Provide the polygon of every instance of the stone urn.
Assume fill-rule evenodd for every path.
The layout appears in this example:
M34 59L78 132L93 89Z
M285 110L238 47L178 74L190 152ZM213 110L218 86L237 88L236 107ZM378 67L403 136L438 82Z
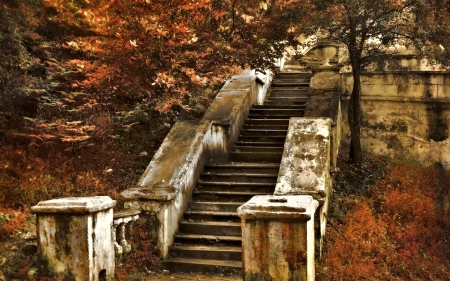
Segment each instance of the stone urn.
M331 66L329 62L331 58L335 56L337 52L337 43L330 40L322 40L317 43L315 47L313 47L313 51L316 57L323 62L322 66Z

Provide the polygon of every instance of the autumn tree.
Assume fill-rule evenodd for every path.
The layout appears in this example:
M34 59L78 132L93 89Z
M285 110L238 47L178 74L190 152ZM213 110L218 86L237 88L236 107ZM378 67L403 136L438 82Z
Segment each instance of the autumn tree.
M426 56L431 59L448 65L449 51L448 32L449 16L448 1L400 0L334 0L330 1L316 0L311 0L312 7L311 14L303 24L303 34L318 34L321 38L331 39L341 43L347 48L349 56L349 63L352 67L353 87L348 109L348 118L351 134L351 145L349 158L358 165L362 159L361 138L361 121L362 117L361 96L361 72L375 62L383 69L389 61L394 62L400 46L413 47L418 56Z

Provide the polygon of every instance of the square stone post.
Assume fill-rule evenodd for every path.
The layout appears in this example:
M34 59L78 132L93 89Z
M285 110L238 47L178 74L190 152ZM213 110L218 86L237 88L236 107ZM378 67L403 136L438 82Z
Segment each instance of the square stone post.
M315 269L314 261L315 257L314 228L314 214L319 203L307 194L297 196L256 196L237 209L242 223L242 243L243 259L244 281L314 281Z
M108 196L97 196L95 197L75 197L55 199L41 202L31 208L31 212L37 214L38 263L47 269L49 273L59 276L64 276L70 280L83 281L114 280L115 266L114 247L112 234L113 220L113 208L117 203Z

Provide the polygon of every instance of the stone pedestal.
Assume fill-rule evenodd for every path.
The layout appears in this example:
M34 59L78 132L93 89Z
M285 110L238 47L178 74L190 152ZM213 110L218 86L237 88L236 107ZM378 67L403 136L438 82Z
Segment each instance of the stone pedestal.
M40 202L31 208L31 212L37 214L38 262L52 274L59 276L64 276L70 280L90 281L105 280L113 280L115 268L114 247L112 234L113 214L112 207L116 206L116 201L107 196L98 196L94 197L85 197L63 198Z
M256 196L239 208L238 213L242 223L242 241L244 281L258 281L262 280L269 281L314 281L315 270L314 265L314 214L319 202L307 195L299 196Z

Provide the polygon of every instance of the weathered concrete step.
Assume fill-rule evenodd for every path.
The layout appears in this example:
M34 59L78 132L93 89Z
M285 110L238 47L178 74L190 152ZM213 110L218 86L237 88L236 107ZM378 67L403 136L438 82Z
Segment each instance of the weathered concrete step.
M294 91L299 91L299 90L304 92L308 92L309 91L309 87L299 86L285 86L283 87L273 87L269 89L269 93L277 92Z
M235 145L241 147L247 146L258 147L256 146L266 147L270 146L271 147L284 147L284 140L280 141L272 141L260 140L258 141L240 140L236 142L235 141ZM234 161L237 162L239 161Z
M299 105L260 105L255 105L251 108L254 109L272 109L291 110L304 110L306 106L306 102L305 104Z
M249 113L249 116L261 115L264 116L294 116L303 115L304 110L303 106L301 109L294 109L274 108L252 108Z
M233 246L241 246L241 235L234 236L220 235L201 235L189 234L179 233L174 236L175 242L173 243L188 245L212 245Z
M209 235L230 236L241 236L241 226L240 222L232 222L210 221L181 221L179 224L179 233L186 233L200 235Z
M279 92L273 93L266 97L264 104L267 104L268 101L286 101L284 100L280 100L283 99L290 100L301 104L306 102L309 97L305 96L305 93L300 92L296 91L291 91L293 92Z
M268 163L229 163L225 164L205 165L205 172L220 172L235 173L233 172L240 173L267 173L276 174L278 173L280 164Z
M269 92L267 98L281 96L304 97L302 98L304 98L308 97L309 89L310 88L304 87L279 87L277 88L272 88Z
M286 135L282 136L272 136L268 135L264 136L245 136L241 135L238 137L238 141L245 142L280 142L284 144Z
M253 191L228 191L224 190L210 191L194 190L192 195L194 201L206 201L229 202L246 202L254 196L259 195L272 195L273 191L269 192Z
M277 96L279 97L275 97L267 98L264 102L264 104L269 106L273 105L280 106L292 105L297 106L305 106L306 104L303 98L301 97L299 98L295 97Z
M223 190L234 191L254 191L256 190L265 192L269 192L274 190L276 182L276 179L269 182L239 182L235 181L231 182L227 181L208 181L198 180L197 183L196 190L207 191Z
M185 209L184 215L204 215L221 217L236 216L237 214L236 210L231 212L219 211L199 210L193 210L187 209L186 211ZM213 191L202 191L203 193L208 192L215 192Z
M287 134L287 129L285 130L276 130L262 129L264 130L258 129L241 129L240 134L240 136L249 136L253 137L264 136L281 136L279 137L286 136Z
M283 147L276 147L256 146L236 146L233 148L233 152L246 152L271 153L282 153L283 151Z
M250 183L263 182L263 183L270 182L276 182L278 174L274 173L275 174L255 173L224 173L218 172L220 173L204 173L200 176L202 181L222 181L245 182Z
M236 212L237 208L241 206L241 205L245 203L245 201L239 202L227 202L195 201L190 201L188 204L188 209L195 210L211 211L228 212Z
M273 163L280 163L282 158L282 153L256 152L231 152L230 157L231 161L240 162L254 162Z
M286 77L279 76L275 76L275 77L272 81L272 83L287 82L293 82L299 83L297 82L305 83L309 83L311 79L311 77L300 77L292 75L293 76L284 76Z
M236 211L232 212L216 211L202 210L194 210L186 209L183 214L184 220L199 221L208 221L225 222L223 221L230 222L239 222L239 218L237 217L237 213ZM207 192L209 191L204 191Z
M279 79L288 78L296 77L299 78L306 78L310 79L312 77L312 73L310 72L291 71L289 72L278 72L275 77L276 78L281 78Z
M254 114L250 114L249 113L248 118L253 119L285 119L289 120L292 117L302 117L304 116L304 112L303 111L299 111L297 114L285 115L268 115Z
M275 125L265 124L261 122L261 124L247 124L243 125L242 129L247 130L253 129L260 130L283 130L287 131L288 127L288 124L279 125Z
M271 85L272 88L277 87L309 87L310 83L309 81L307 82L299 82L279 81L275 82L274 80Z
M199 180L198 179L196 189L201 189L202 187L211 186L218 186L223 187L227 186L234 187L263 187L270 186L274 187L274 183L258 182L243 182L231 181L233 182L227 181L215 181Z
M262 125L277 125L288 126L289 124L289 119L283 118L285 119L272 119L268 118L266 119L246 119L244 124L246 124L243 126Z
M310 96L306 96L302 93L297 92L291 93L293 94L289 93L281 92L283 93L274 93L273 95L267 96L264 102L265 105L267 102L282 101L291 101L302 105L306 103Z
M198 259L217 260L242 261L242 248L240 247L209 246L185 245L173 245L170 249L170 256L173 258L181 258Z
M239 273L242 268L242 261L230 261L220 260L198 259L174 258L164 261L164 268L170 271L177 272L207 272L211 273L215 272L226 273Z

